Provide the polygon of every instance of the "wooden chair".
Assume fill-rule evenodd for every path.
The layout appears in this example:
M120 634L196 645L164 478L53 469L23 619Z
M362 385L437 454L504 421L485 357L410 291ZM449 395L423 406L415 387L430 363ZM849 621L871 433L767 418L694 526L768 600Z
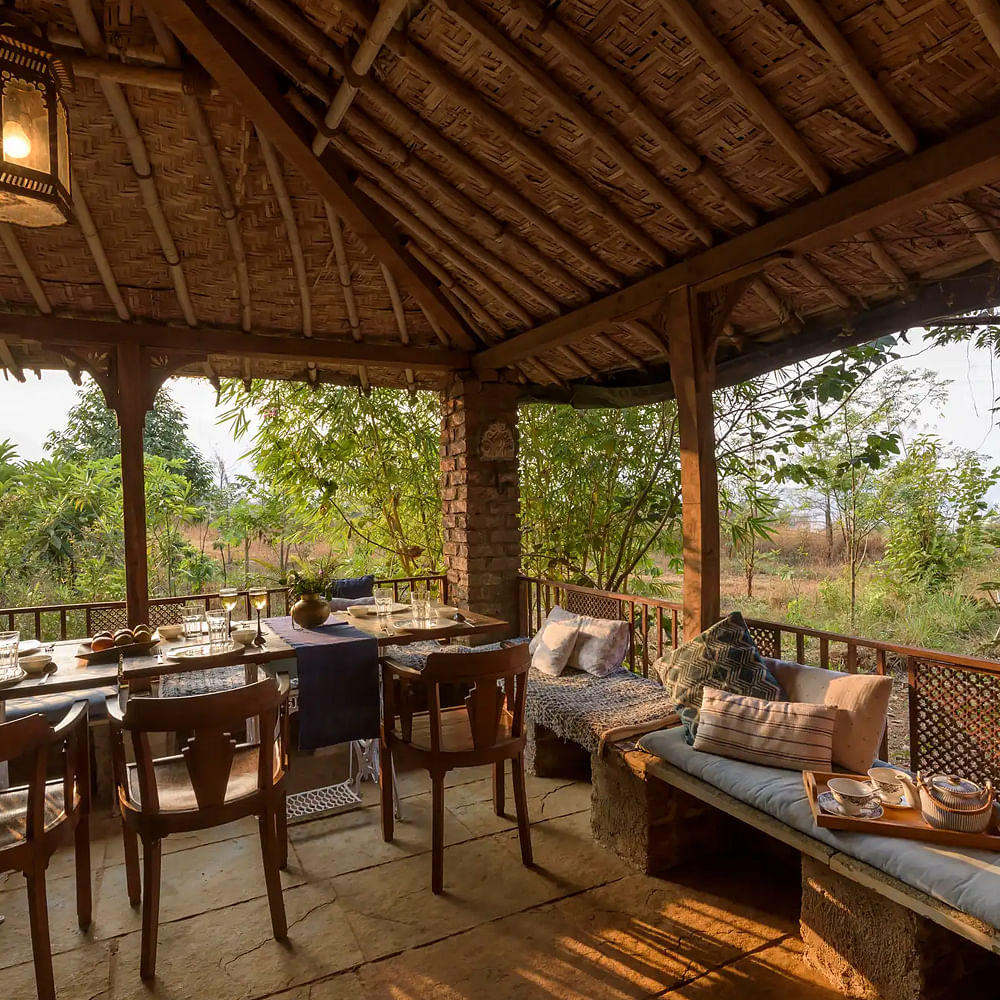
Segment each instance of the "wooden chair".
M530 656L526 645L497 650L463 654L431 653L421 671L387 659L382 659L381 790L381 814L384 840L392 841L394 829L393 800L393 763L409 761L429 771L432 783L432 891L439 894L443 889L444 814L444 778L449 769L494 764L494 807L497 815L504 815L504 761L511 759L515 805L523 864L533 864L524 777L525 699ZM441 709L441 686L447 684L473 685L462 706ZM416 687L424 690L428 711L415 714L411 708Z
M90 928L92 903L90 873L89 824L90 800L90 757L88 733L88 701L76 701L61 722L53 726L40 714L34 714L0 725L0 761L27 759L30 776L28 784L0 791L0 871L21 870L27 880L29 920L38 1000L52 1000L55 996L47 906L45 873L55 848L71 840L75 841L77 914L81 931ZM60 748L63 766L61 778L46 781L49 751L54 745Z
M118 801L122 817L128 896L133 907L142 902L142 925L140 975L146 980L155 976L161 868L161 840L170 834L210 828L253 815L257 816L272 928L275 939L284 940L288 933L278 870L287 864L285 781L288 766L287 733L288 676L284 675L221 692L174 698L122 695L108 700ZM153 733L176 735L179 731L188 734L179 754L153 759L149 737ZM258 720L258 733L275 735L256 744L240 743L233 737L250 719ZM129 731L136 763L126 763L124 733ZM138 839L143 843L143 872L140 890Z

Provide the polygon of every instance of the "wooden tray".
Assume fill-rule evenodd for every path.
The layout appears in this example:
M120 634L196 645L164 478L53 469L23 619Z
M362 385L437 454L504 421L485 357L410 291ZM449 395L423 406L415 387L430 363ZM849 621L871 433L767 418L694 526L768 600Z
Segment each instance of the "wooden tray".
M818 806L818 796L829 789L827 783L831 778L844 777L867 783L871 782L868 776L845 773L802 771L803 782L816 825L824 828L898 837L973 849L1000 851L1000 833L997 826L997 814L995 808L990 826L986 832L978 834L936 829L926 822L919 810L909 807L884 807L882 817L878 819L830 815Z
M152 648L161 642L157 633L156 637L146 642L114 646L104 650L94 651L89 642L82 643L76 651L76 656L92 664L116 662L120 654L127 658L148 654Z

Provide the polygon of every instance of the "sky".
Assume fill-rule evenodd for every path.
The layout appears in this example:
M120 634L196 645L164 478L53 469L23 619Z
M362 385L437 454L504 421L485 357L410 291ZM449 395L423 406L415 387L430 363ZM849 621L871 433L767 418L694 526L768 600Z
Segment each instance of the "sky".
M945 443L980 451L1000 465L1000 436L991 411L997 392L994 376L1000 381L1000 368L995 374L989 353L964 344L922 349L914 332L913 346L901 348L908 357L904 365L933 369L941 378L951 382L947 403L939 410L922 414L922 429L938 435ZM0 440L7 438L15 445L19 458L29 460L44 457L44 442L49 431L62 428L77 391L65 373L45 372L39 381L29 372L25 384L0 379ZM167 386L187 414L191 438L209 460L218 452L231 474L252 472L250 462L242 457L250 446L249 440L234 441L227 427L217 425L214 391L205 379L172 379ZM1000 503L999 489L990 499Z

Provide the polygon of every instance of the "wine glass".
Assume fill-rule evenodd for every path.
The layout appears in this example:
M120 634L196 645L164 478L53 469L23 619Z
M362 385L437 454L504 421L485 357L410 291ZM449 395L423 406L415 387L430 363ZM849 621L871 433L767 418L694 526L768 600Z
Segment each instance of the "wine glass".
M260 587L253 587L248 589L248 595L251 603L257 614L257 634L253 641L253 645L260 647L266 644L266 640L261 629L261 612L266 609L268 600L268 594L266 588Z
M232 613L238 602L238 592L236 587L226 587L219 590L221 604L227 615L228 624L227 629L227 634L231 636L232 632Z

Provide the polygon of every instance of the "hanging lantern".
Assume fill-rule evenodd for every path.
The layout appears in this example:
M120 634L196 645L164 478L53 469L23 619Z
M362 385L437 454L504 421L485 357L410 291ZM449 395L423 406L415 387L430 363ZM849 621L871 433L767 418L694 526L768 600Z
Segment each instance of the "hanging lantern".
M72 86L72 77L66 64L51 50L38 27L15 11L4 7L0 12L0 119L2 123L2 145L0 149L0 221L33 228L62 224L70 218L69 122L62 92Z

